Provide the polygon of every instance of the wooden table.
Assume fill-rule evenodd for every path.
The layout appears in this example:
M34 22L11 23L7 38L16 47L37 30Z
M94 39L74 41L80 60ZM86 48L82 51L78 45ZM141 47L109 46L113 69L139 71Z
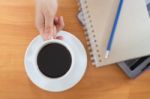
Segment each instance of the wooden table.
M0 58L0 99L74 99L131 99L150 99L150 73L146 72L135 80L131 80L126 77L122 71L115 65L111 65L106 67L100 68L96 68L92 65L88 55L88 67L84 77L76 86L69 90L64 92L58 93L53 93L44 91L35 86L28 78L25 72L24 65L24 57L25 51L30 41L38 34L34 25L34 21L35 17L34 15L35 11L34 6L35 5L34 0L0 0ZM70 32L77 36L81 40L87 50L85 37L83 33L83 30L81 26L76 17L78 11L78 7L75 0L59 0L59 8L58 15L64 16L65 22L65 30Z

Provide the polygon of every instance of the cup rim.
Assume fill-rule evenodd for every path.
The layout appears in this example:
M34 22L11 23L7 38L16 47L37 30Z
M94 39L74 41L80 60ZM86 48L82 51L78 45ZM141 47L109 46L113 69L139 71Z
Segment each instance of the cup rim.
M75 59L74 61L75 57L74 59L74 54L71 47L67 44L64 42L62 41L64 40L60 40L52 39L54 40L49 40L45 41L39 46L35 52L34 59L34 65L33 65L36 70L37 70L38 74L41 74L39 75L47 79L52 80L52 79L55 80L53 79L57 80L56 79L59 80L60 80L67 77L71 72L73 70ZM63 75L59 77L55 78L48 77L43 74L40 70L37 63L37 59L38 55L42 48L49 44L51 44L52 43L57 43L65 47L69 52L71 56L72 62L71 60L71 65L68 71Z

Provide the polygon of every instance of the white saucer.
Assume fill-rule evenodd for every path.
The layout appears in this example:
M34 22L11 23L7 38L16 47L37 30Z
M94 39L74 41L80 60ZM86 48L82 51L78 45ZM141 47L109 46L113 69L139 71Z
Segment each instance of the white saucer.
M76 38L76 37L69 33L64 31L62 31L57 35L65 37L64 38L64 40L69 46L70 44L72 48L74 53L75 53L75 65L73 69L73 72L68 75L65 79L47 79L40 77L42 76L37 76L39 75L33 67L33 57L35 53L35 48L36 50L37 46L43 42L44 42L41 36L40 35L34 38L27 48L24 61L25 67L26 72L30 80L37 86L44 90L54 92L60 92L71 88L77 84L80 81L84 74L86 70L87 64L87 55L85 50L82 44L79 39Z

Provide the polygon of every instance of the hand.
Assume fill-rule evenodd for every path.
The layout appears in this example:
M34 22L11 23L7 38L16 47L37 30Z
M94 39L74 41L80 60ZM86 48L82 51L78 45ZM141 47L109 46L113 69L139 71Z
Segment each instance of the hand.
M56 38L56 34L61 30L64 28L64 21L62 16L58 17L55 16L57 12L57 6L58 8L57 0L36 0L36 26L40 34L43 36L44 40L53 39L51 38ZM61 37L57 37L60 39L61 39Z

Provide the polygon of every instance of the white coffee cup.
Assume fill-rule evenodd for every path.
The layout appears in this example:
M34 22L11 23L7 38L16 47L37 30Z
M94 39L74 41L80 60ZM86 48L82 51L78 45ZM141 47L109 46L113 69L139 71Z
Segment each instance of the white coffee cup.
M75 56L72 49L70 45L67 44L62 40L53 39L51 40L44 41L40 46L39 44L36 50L35 48L34 60L33 58L34 62L34 66L33 64L35 71L36 69L37 74L43 78L49 80L53 80L51 79L55 80L59 80L67 78L68 75L73 71L75 59ZM63 46L70 52L71 58L72 60L70 68L64 75L60 76L62 77L54 78L48 77L41 72L39 68L37 63L37 59L38 55L42 48L43 48L47 45L49 44L53 44L53 43L62 45Z

